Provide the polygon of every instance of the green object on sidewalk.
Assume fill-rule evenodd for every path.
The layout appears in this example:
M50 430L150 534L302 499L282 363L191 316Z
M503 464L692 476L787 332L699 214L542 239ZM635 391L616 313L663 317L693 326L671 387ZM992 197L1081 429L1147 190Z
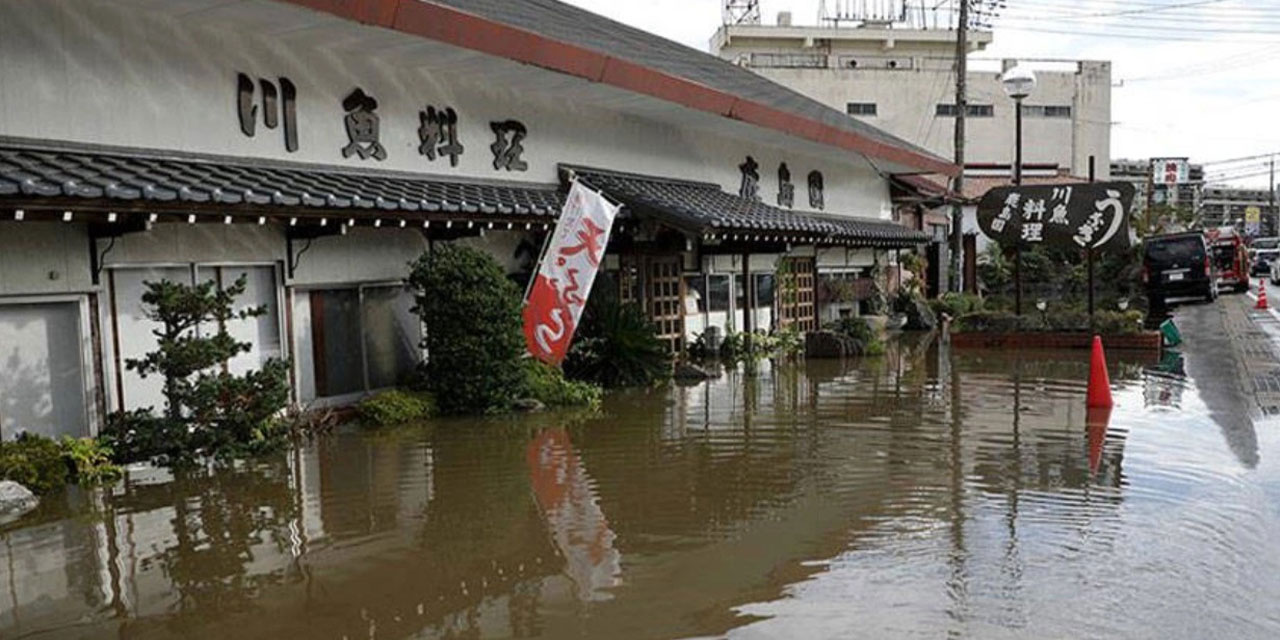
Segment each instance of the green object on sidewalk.
M1160 331L1163 336L1165 346L1170 347L1179 346L1182 342L1181 334L1172 319L1168 319L1160 325Z

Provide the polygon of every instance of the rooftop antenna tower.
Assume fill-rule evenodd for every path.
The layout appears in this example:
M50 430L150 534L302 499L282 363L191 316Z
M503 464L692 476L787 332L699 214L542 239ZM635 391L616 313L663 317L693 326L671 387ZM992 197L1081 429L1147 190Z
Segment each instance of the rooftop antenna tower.
M727 25L761 25L761 14L758 0L724 0L722 16L723 23Z
M871 26L916 29L954 29L958 18L958 8L961 1L967 1L967 15L968 29L990 30L1000 11L1006 7L1007 0L821 0L819 6L819 25L832 27L853 26Z
M910 21L909 0L821 0L819 11L819 23L827 26L840 27L842 23L866 25L870 24L889 25Z

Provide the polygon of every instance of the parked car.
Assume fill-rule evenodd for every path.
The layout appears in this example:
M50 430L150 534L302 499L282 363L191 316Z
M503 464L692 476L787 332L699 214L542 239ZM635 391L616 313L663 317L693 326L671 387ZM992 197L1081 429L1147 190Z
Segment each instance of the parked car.
M1253 277L1268 277L1272 272L1272 266L1280 254L1280 249L1257 249L1252 251L1253 253L1250 272Z
M1280 237L1267 237L1263 238L1255 238L1250 244L1250 251L1254 252L1271 249L1280 249Z
M1144 258L1142 275L1151 307L1161 307L1176 298L1193 298L1211 301L1218 296L1218 276L1214 262L1210 259L1211 251L1208 239L1199 231L1147 237L1142 245Z
M1250 284L1250 256L1242 235L1232 227L1223 227L1219 229L1210 229L1205 232L1211 248L1214 266L1217 273L1219 288L1229 288L1238 293L1248 291Z

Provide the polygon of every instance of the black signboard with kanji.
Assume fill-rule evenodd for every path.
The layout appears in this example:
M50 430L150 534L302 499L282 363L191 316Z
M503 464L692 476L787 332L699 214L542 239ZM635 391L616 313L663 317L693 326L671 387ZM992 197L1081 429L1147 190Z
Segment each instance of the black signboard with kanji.
M1134 185L1126 182L1097 182L1071 184L997 187L989 191L979 203L977 213L978 224L984 234L1003 245L1028 247L1041 245L1058 249L1091 249L1103 251L1119 251L1129 249L1133 244L1129 215L1135 194Z

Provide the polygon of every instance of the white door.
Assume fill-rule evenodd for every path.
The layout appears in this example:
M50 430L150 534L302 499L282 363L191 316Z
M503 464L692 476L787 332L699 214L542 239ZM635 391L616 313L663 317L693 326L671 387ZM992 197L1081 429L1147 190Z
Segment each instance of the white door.
M220 283L222 287L230 287L242 276L246 278L246 291L235 301L233 310L237 312L245 309L262 307L266 313L258 317L230 320L225 328L234 340L251 345L249 351L239 354L228 362L228 372L234 375L243 375L251 371L258 370L270 359L283 357L281 339L279 306L275 268L270 266L243 266L207 267L201 266L198 275L202 282L212 280Z
M23 431L50 437L89 435L85 383L85 367L81 323L81 307L79 302L43 303L0 305L0 437L8 441Z
M142 298L146 290L145 283L167 280L187 284L191 284L191 270L187 267L151 267L147 268L124 268L112 270L110 281L116 315L111 324L118 350L116 361L120 370L113 386L118 385L116 397L122 393L124 409L153 408L156 413L164 413L163 378L155 375L144 378L126 366L130 360L142 358L157 348L158 340L154 332L160 328L159 324L149 319Z

